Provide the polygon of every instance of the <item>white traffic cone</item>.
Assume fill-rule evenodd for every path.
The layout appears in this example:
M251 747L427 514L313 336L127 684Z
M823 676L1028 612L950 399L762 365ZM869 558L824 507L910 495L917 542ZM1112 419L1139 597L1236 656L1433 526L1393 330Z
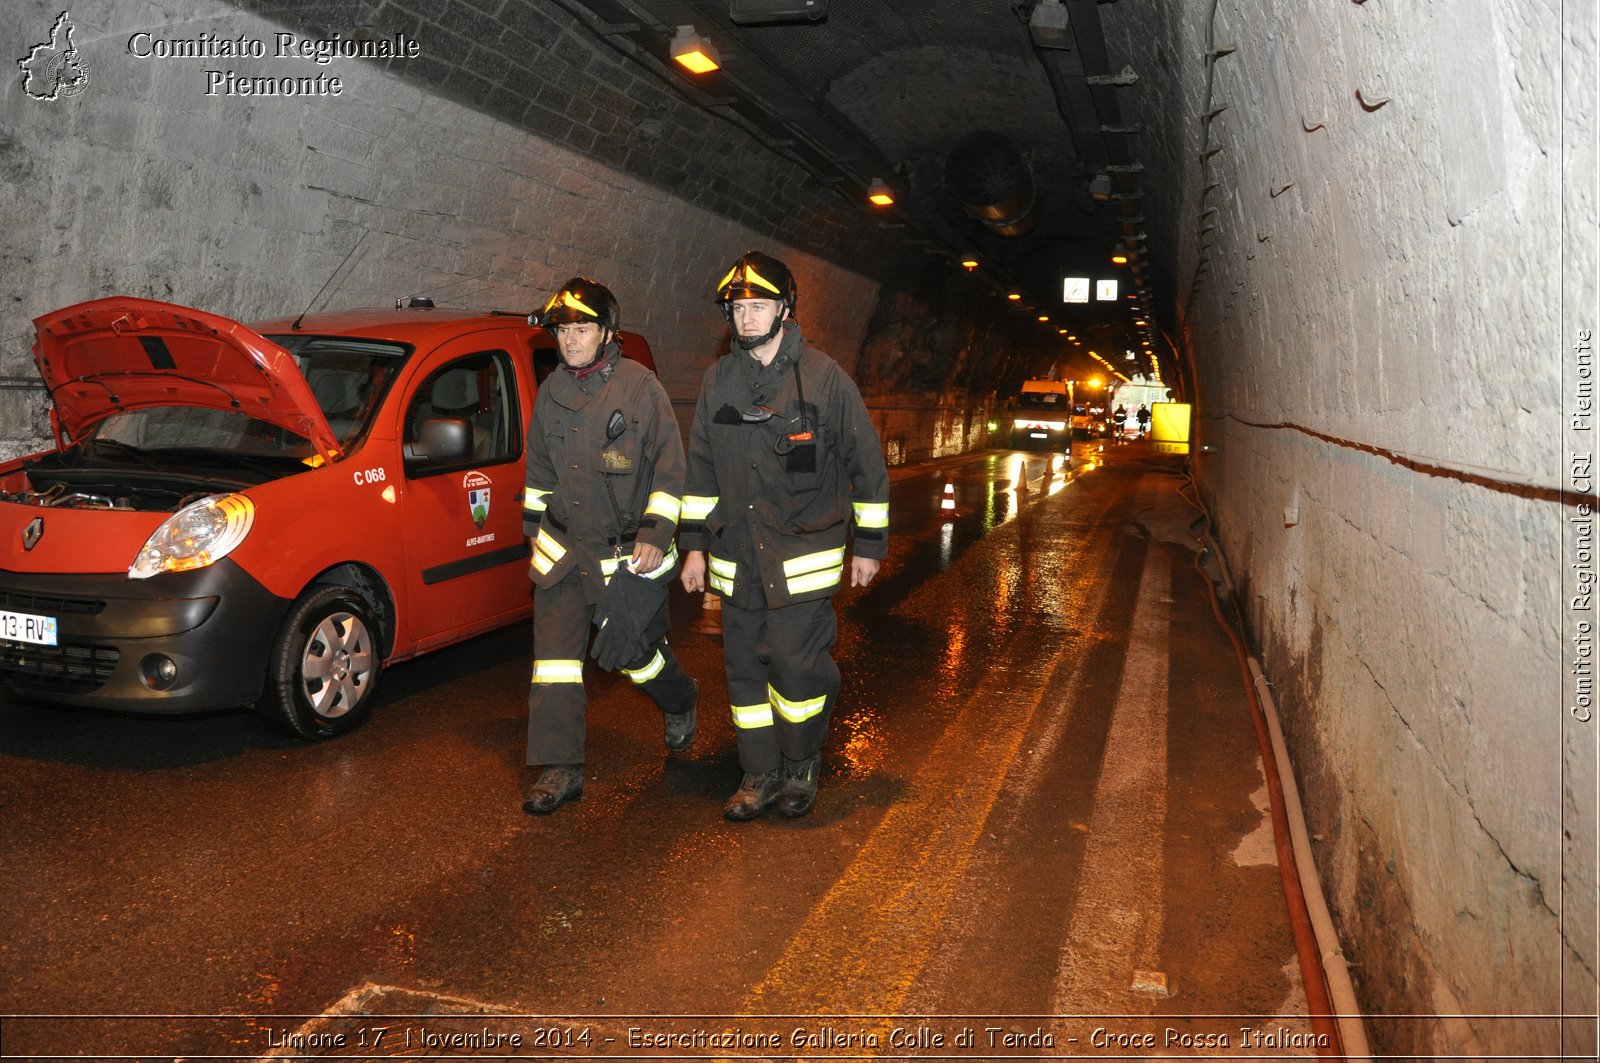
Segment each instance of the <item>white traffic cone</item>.
M955 511L955 503L953 491L953 482L947 480L944 486L941 504L941 511Z

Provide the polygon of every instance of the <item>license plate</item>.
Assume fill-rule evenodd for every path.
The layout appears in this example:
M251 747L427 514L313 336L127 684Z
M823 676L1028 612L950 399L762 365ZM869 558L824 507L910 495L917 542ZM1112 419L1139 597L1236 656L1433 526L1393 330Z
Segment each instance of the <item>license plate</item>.
M1030 432L1030 438L1037 439L1048 439L1048 433L1042 432Z
M0 610L0 638L15 641L54 646L58 644L57 619L53 617Z

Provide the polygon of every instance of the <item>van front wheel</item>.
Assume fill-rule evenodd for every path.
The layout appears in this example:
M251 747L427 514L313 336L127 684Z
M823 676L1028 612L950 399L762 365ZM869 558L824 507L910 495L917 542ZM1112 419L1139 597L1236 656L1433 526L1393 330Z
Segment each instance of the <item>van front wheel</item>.
M292 606L275 641L269 663L268 687L256 710L268 726L291 737L314 740L338 736L356 729L368 716L381 671L381 657L370 607L356 591L340 585L317 585L308 589Z

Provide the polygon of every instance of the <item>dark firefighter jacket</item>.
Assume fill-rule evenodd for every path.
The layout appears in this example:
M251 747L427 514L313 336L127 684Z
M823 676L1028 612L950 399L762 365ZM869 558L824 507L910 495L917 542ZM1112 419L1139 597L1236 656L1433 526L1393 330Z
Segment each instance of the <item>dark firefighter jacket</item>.
M830 356L806 346L797 325L787 322L778 354L766 368L737 345L710 368L703 380L691 431L680 540L682 548L708 552L707 584L735 604L747 607L775 607L830 596L840 588L847 535L859 557L883 559L888 551L888 475L879 437L854 382ZM740 414L763 406L775 412L768 420L752 424Z
M664 559L655 571L643 574L662 581L670 578L678 558L673 542L680 511L684 468L682 441L667 395L654 374L610 344L603 353L608 366L582 382L563 368L549 374L538 392L528 432L523 520L525 533L532 538L531 577L540 588L552 587L577 566L589 601L598 601L606 581L630 556L636 539L663 549ZM621 432L608 440L608 423Z

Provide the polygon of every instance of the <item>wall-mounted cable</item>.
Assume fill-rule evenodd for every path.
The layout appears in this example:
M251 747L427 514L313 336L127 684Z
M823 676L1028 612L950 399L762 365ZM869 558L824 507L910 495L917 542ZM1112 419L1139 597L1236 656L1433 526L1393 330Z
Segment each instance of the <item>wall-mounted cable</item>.
M1589 502L1590 496L1573 494L1563 482L1519 477L1510 471L1408 453L1383 446L1349 439L1290 421L1262 422L1230 413L1208 416L1209 420L1229 420L1244 426L1266 430L1291 431L1340 447L1380 457L1394 464L1425 475L1443 477L1524 498L1573 506Z

